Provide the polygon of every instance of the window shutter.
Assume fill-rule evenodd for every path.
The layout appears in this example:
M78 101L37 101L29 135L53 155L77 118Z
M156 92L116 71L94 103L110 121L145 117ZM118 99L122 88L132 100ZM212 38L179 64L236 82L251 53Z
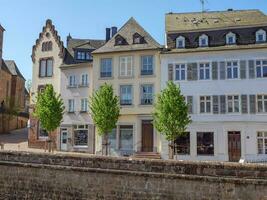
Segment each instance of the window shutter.
M189 114L193 114L193 96L187 96L187 98L188 110Z
M248 113L248 108L247 95L241 95L241 101L242 113L244 114Z
M173 64L168 64L168 80L173 80Z
M240 63L240 78L242 79L246 79L246 67L247 69L246 64L246 60L241 60Z
M218 78L218 62L212 62L212 78L213 80L217 80Z
M220 98L220 112L221 114L225 114L226 112L226 96L225 95L221 95Z
M255 64L254 60L249 60L249 78L251 79L255 78Z
M193 80L197 80L198 78L197 63L188 63L187 68L187 77L189 81Z
M250 107L250 113L255 114L256 112L256 95L249 95Z
M223 60L221 63L220 61L220 79L223 80L226 78L226 74L225 63Z
M219 96L214 96L212 97L213 103L213 114L219 114Z

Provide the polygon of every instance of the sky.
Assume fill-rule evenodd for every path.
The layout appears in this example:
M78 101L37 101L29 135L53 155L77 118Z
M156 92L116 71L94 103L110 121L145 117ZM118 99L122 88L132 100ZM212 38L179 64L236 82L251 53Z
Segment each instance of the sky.
M41 32L47 18L51 19L63 41L66 45L66 38L69 33L75 38L100 39L105 39L105 27L117 26L119 28L131 17L135 18L160 44L164 44L164 28L165 14L169 12L198 12L202 10L200 0L0 0L0 23L5 29L4 38L3 59L15 60L16 63L26 80L31 79L32 63L31 59L32 47ZM259 9L267 15L267 0L205 0L205 10L209 11L226 10L229 8L236 10L247 9Z

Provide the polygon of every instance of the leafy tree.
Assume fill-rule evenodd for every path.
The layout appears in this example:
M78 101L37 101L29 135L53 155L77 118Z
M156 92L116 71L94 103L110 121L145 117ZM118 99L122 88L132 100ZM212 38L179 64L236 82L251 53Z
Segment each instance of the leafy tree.
M184 97L181 93L179 86L177 86L171 81L169 81L166 88L157 96L157 100L154 106L154 110L153 114L154 124L156 128L160 133L164 135L167 141L169 141L169 158L173 159L174 149L174 142L177 137L183 135L188 125L191 121L190 117L188 113L188 106L185 101Z
M95 91L90 99L90 105L91 115L96 126L98 131L98 135L103 136L102 149L102 154L105 153L105 155L108 155L108 135L116 126L118 119L120 111L119 99L118 96L114 95L113 86L105 83L103 86L101 86L99 90Z
M38 93L37 99L35 107L34 116L38 118L40 121L43 128L48 132L48 136L49 140L53 143L56 142L51 140L51 132L55 130L58 126L59 127L63 117L64 110L63 101L60 96L56 94L51 84L50 84L45 87L45 88L44 92L42 92Z

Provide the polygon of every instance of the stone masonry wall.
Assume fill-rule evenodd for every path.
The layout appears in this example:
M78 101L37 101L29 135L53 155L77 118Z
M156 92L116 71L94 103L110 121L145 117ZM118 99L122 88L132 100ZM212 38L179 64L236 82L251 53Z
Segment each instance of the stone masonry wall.
M10 152L2 151L0 154L0 199L110 199L180 199L187 200L201 199L205 200L212 199L250 199L263 200L267 199L267 165L261 164L234 164L226 163L198 162L165 161L118 158L114 158L80 155L67 156L62 154L54 155L43 154Z

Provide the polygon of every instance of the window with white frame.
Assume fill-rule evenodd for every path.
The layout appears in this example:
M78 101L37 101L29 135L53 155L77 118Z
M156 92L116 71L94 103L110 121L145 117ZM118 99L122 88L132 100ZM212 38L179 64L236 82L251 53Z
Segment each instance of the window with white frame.
M256 34L256 42L260 43L261 42L266 42L266 31L265 31L261 29L257 31Z
M88 99L87 98L83 98L82 100L81 98L81 112L87 112L88 110Z
M147 55L149 56L141 56L141 75L153 75L153 56L151 55Z
M257 95L257 111L260 113L266 113L267 111L267 95Z
M200 96L200 113L211 113L211 96Z
M200 36L199 39L199 46L202 47L207 47L208 45L209 40L208 42L208 36L204 34Z
M267 60L257 60L256 63L256 74L257 78L267 77Z
M231 95L227 96L227 112L230 113L239 113L240 108L239 110L240 105L239 96L240 95Z
M81 147L87 147L88 145L88 125L75 125L73 126L74 132L74 146Z
M186 78L186 65L184 64L176 64L175 67L175 80L185 80Z
M88 74L82 74L81 79L81 86L88 86L89 85L88 80Z
M236 61L228 61L227 63L226 61L227 73L227 79L237 79L239 76L239 72L238 67L239 69L238 62Z
M149 105L153 104L153 85L151 84L145 84L147 85L142 85L141 88L141 104L144 105Z
M267 132L265 131L260 131L262 132L257 132L257 136L258 150L258 154L267 154Z
M210 78L210 71L211 73L210 67L210 63L200 63L199 66L199 79L202 80L209 80Z
M69 87L76 87L76 79L75 75L70 75L69 78Z
M133 61L132 56L128 56L124 57L120 57L120 76L123 77L129 77L133 75Z
M107 78L112 77L112 59L110 58L104 58L102 59L101 60L100 73L100 77L103 78Z
M123 85L121 86L120 87L120 104L123 105L132 105L132 86L130 85Z
M49 59L42 59L40 60L39 73L39 77L52 77L53 73L53 59L51 58L47 58Z
M180 36L176 38L176 48L185 48L185 38L182 36Z
M74 99L69 99L68 102L68 112L73 113L74 111Z
M230 45L235 44L236 44L236 34L235 34L231 32L227 34L226 37L226 44Z

